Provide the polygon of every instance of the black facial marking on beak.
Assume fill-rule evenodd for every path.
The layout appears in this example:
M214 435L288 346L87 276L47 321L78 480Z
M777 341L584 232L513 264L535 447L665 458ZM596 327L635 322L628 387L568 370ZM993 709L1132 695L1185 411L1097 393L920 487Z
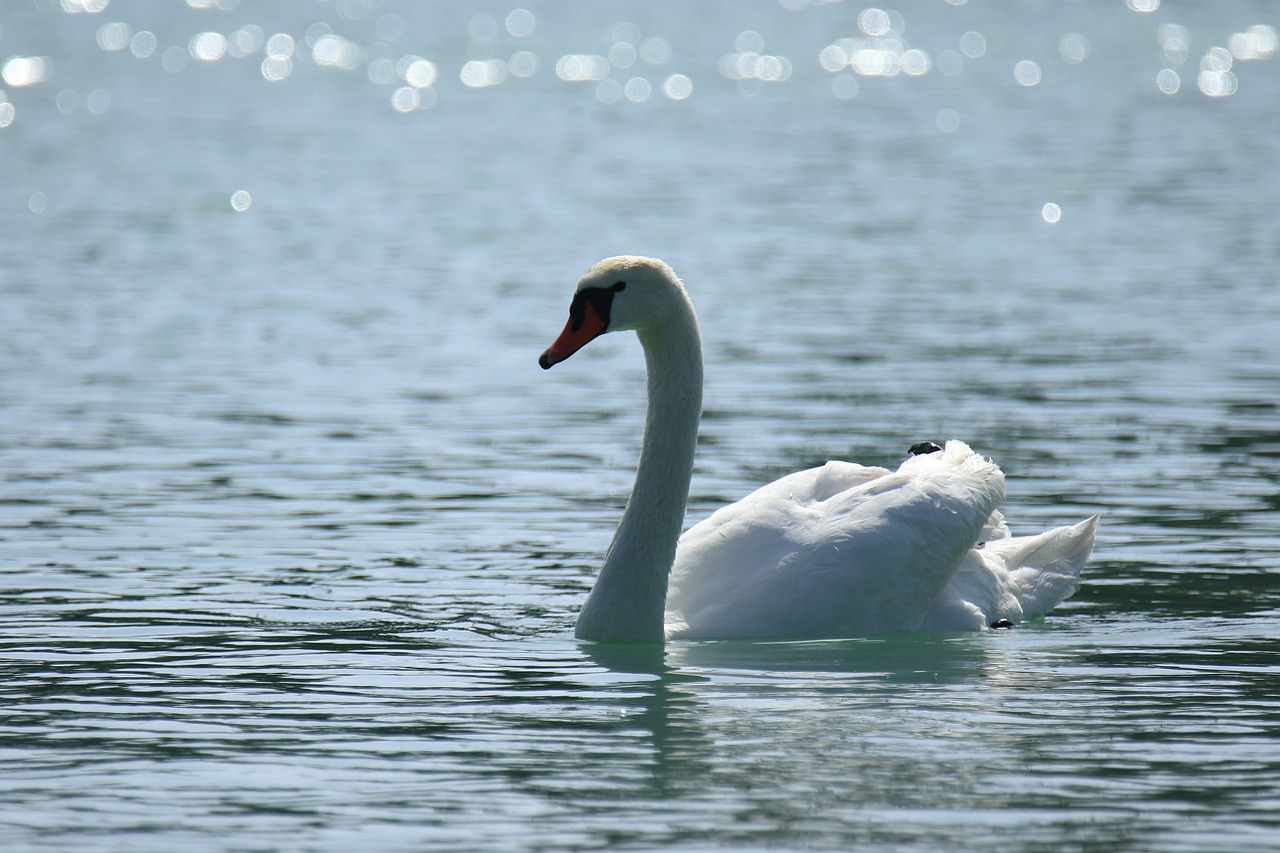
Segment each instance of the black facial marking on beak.
M620 281L609 287L598 287L586 288L577 292L572 300L569 312L572 331L578 331L584 321L586 307L588 303L604 323L604 329L608 329L614 294L626 288L626 283Z

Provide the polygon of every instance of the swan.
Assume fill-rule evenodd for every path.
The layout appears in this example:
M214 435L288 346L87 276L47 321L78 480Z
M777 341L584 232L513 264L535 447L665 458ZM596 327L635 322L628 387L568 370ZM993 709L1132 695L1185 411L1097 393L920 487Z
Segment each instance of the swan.
M635 330L646 359L648 406L635 484L596 580L578 616L575 633L580 640L617 643L657 643L672 639L822 639L916 630L955 630L1003 627L1044 614L1074 592L1093 545L1098 516L1031 536L1013 537L999 510L1005 495L1002 470L961 441L919 444L896 471L839 461L787 475L722 508L681 535L701 414L703 369L699 323L683 283L666 263L652 258L619 255L596 263L580 278L563 331L538 359L543 370L562 362L602 333Z

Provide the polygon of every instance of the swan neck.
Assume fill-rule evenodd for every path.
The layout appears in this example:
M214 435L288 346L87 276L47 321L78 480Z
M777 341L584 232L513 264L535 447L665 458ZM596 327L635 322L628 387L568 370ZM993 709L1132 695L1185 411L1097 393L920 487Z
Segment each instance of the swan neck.
M701 414L703 370L700 335L693 310L686 300L686 310L656 329L638 331L647 365L648 404L642 446L634 487L593 589L579 616L576 633L579 638L612 642L661 642L664 638L665 612L668 578L683 525Z

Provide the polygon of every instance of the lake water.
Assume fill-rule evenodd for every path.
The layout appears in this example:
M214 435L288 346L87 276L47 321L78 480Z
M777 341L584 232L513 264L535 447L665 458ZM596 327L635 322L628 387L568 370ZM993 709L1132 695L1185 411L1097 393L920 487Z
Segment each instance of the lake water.
M880 11L854 3L469 3L12 0L0 12L0 830L6 851L777 849L1267 851L1280 835L1280 70L1274 2L904 2ZM1041 623L1009 631L795 643L686 643L622 652L575 643L571 627L630 488L643 414L643 363L634 338L615 335L546 374L536 358L560 329L578 274L616 252L662 256L685 277L702 319L709 382L689 522L779 474L833 457L894 466L918 439L963 438L1005 467L1015 533L1103 515L1083 589Z

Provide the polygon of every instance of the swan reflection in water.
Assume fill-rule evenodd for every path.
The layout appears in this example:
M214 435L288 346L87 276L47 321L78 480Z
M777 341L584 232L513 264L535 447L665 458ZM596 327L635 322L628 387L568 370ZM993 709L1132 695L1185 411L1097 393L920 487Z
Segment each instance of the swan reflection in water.
M621 798L694 790L704 784L750 791L758 781L762 756L774 756L767 777L775 782L793 773L811 776L821 766L838 795L853 802L883 797L888 789L921 784L924 767L920 755L896 754L885 733L900 735L903 715L919 717L922 725L955 712L955 694L972 694L971 684L983 681L1002 666L1001 641L995 634L961 634L916 633L850 640L784 642L680 641L662 645L584 643L579 647L589 661L607 672L608 689L599 689L592 700L609 706L607 729L622 737L624 752L614 742L607 755L593 756L589 784L599 786L598 796ZM917 751L948 761L956 742L927 732ZM812 749L830 741L833 732L843 732L844 749L840 755L815 755Z

